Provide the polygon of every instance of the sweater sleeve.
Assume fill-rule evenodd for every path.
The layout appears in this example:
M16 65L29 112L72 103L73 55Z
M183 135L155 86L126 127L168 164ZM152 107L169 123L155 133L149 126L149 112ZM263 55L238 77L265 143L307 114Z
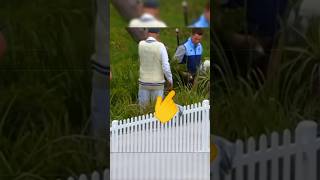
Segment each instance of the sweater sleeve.
M169 62L168 54L166 49L164 45L162 44L161 48L161 52L162 66L163 71L166 78L172 85L173 81L170 65Z

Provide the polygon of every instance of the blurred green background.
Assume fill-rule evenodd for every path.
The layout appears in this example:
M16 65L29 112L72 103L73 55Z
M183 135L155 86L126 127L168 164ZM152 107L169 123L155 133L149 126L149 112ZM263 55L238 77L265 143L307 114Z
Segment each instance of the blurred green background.
M101 169L107 166L106 158L97 160L93 150L93 142L97 141L88 136L89 127L91 80L90 57L94 50L93 45L94 36L93 32L94 16L94 1L82 1L58 0L54 1L42 0L29 1L3 0L0 7L0 22L6 26L4 33L8 43L8 50L4 59L0 59L0 179L55 179L59 177L65 178L69 176L92 172L97 169Z

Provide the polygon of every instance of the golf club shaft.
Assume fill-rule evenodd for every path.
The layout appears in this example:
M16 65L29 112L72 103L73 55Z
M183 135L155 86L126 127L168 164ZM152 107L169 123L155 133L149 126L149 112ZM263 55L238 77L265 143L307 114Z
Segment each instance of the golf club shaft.
M179 29L177 27L176 32L177 46L181 45L180 44L179 35Z
M182 4L183 8L184 18L185 26L188 26L188 5L187 1L183 1Z

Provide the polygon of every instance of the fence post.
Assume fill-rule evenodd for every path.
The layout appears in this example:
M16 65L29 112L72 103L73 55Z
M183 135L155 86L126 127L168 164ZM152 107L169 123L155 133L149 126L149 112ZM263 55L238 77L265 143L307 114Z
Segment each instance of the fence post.
M119 162L118 156L119 150L119 130L118 125L119 127L119 122L118 120L114 120L112 121L111 130L111 139L110 146L111 151L110 156L110 175L111 179L113 179L117 177L118 171L117 167Z
M118 150L118 125L119 121L118 120L114 120L113 122L112 120L111 135L111 152L117 152Z
M317 125L318 124L313 121L304 121L300 123L299 123L296 129L296 140L297 146L300 150L296 155L296 167L295 165L296 171L296 179L300 180L301 179L316 180L317 172L317 164L316 160L317 160L316 148L314 147L317 135Z
M202 122L204 126L203 125L204 135L204 153L206 160L207 158L206 164L203 166L205 170L203 172L204 175L203 176L204 179L210 179L210 113L210 104L209 100L205 100L202 102L202 106L206 109L204 109L204 117L203 122Z
M197 157L196 164L199 164L199 168L202 179L210 179L210 104L209 100L205 100L200 103L198 103L199 107L194 105L188 105L183 114L183 117L175 116L174 120L165 125L160 125L160 121L155 121L152 115L142 116L136 117L134 121L112 121L110 132L111 137L111 152L110 175L111 179L119 179L127 177L137 178L141 179L149 175L162 176L172 174L178 176L176 179L182 175L196 174L194 167L190 172L191 165L189 161L193 160L193 157ZM165 152L171 151L170 144L179 145L172 150L179 152L183 151L194 152L188 156L183 152L180 158L179 153L173 154L175 158L169 161L173 164L168 165L163 162L167 162L166 158L161 158L162 155L167 156ZM191 145L193 136L198 136L199 141L195 141L202 147L195 152L188 148L184 150L186 140ZM148 152L146 157L143 160L140 152L132 156L131 151ZM157 170L163 166L162 170L167 169L167 174ZM127 149L127 145L131 145L135 143L136 147ZM168 138L176 138L173 143L169 143ZM193 124L199 134L191 130ZM138 159L137 164L132 164L133 159ZM129 153L120 153L123 151L127 152L128 149ZM127 139L125 138L132 136L134 137ZM173 169L168 170L169 167L173 167ZM187 159L182 158L184 156L188 157ZM158 161L158 163L151 162L153 161ZM134 133L138 133L135 137ZM133 126L134 131L131 131ZM131 128L127 131L129 126ZM127 170L129 166L131 169ZM152 160L149 162L146 160ZM152 177L147 178L152 179Z
M210 104L209 100L203 100L202 105L205 108L204 113L203 125L203 129L205 133L204 134L204 146L205 146L204 148L205 152L210 152L210 119L209 121L210 115Z
M110 175L110 170L109 169L105 169L103 173L103 179L101 180L109 180L111 176Z

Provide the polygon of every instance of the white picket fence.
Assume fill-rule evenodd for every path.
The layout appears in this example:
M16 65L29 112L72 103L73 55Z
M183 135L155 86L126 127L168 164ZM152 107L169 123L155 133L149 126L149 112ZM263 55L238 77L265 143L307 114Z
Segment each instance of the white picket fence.
M66 180L110 180L110 174L109 169L106 169L102 172L104 173L100 173L96 171L89 175L87 175L83 174L78 177L70 177ZM58 180L60 180L59 178Z
M120 121L113 121L110 132L111 148L110 174L111 180L171 180L189 180L203 180L210 180L210 127L209 114L210 108L209 101L206 100L201 103L186 106L181 117L177 114L172 120L167 123L163 124L159 121L151 114Z
M222 171L221 167L217 166L212 167L212 180L265 180L269 179L274 180L289 180L293 179L298 180L320 180L320 139L317 133L317 129L318 125L312 121L302 121L297 127L294 132L287 130L280 134L275 132L268 136L262 134L257 142L254 138L250 138L245 142L238 140L235 144L235 155L232 163L233 167L226 176L222 175ZM100 174L95 172L91 175L82 175L77 178L68 177L68 180L110 180L109 170L105 170L104 174ZM180 159L186 163L192 162L192 157L186 155ZM122 167L121 170L125 173L127 173L128 167ZM135 156L132 160L138 159L142 157ZM144 173L150 174L146 169ZM131 167L128 169L137 169L132 167ZM140 156L143 156L142 152ZM126 155L122 157L125 158Z
M213 173L213 180L265 180L269 179L274 180L289 180L293 179L298 180L320 180L320 161L320 139L317 134L317 123L310 121L303 121L298 125L293 134L288 130L286 130L281 134L274 132L269 138L265 135L260 136L259 141L257 141L253 138L249 138L247 142L245 142L238 140L235 145L235 157L232 163L234 167L228 172L230 173L225 176L221 174L221 167L212 167Z

